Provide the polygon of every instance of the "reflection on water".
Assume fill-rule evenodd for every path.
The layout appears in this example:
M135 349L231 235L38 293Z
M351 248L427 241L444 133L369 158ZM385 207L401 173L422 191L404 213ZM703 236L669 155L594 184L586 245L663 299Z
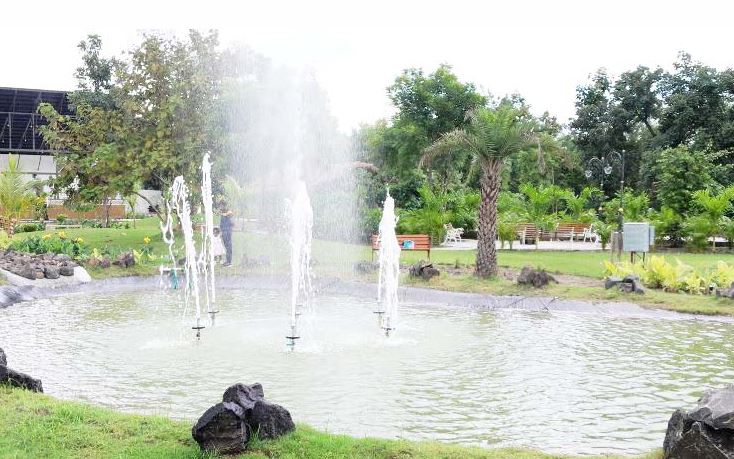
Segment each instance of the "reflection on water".
M46 392L57 397L83 400L127 411L154 413L193 420L220 397L225 387L236 382L262 382L269 398L289 408L295 419L330 431L362 436L400 437L497 446L522 446L567 453L642 453L661 445L667 420L675 408L691 405L704 387L719 386L734 381L733 324L651 318L619 318L576 312L485 311L404 303L400 329L388 339L379 330L371 301L342 296L318 297L315 317L304 317L302 337L294 353L286 352L285 339L288 323L287 297L274 291L222 291L216 328L207 328L198 344L171 298L160 292L78 294L17 305L0 312L0 346L5 348L12 366L42 378Z

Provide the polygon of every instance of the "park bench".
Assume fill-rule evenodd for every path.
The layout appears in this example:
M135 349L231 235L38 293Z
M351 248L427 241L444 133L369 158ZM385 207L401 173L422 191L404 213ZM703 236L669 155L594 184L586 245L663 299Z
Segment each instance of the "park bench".
M521 244L526 245L528 240L535 242L542 234L534 224L525 223L518 225L516 229L516 233Z
M430 260L431 243L429 235L413 234L408 234L404 235L396 235L399 244L402 251L425 251L429 260ZM372 235L371 238L372 256L372 260L374 260L374 255L375 251L379 251L380 241L378 235Z
M571 222L573 223L559 223L554 232L554 238L560 241L565 238L570 241L574 241L578 238L582 238L588 235L591 224Z

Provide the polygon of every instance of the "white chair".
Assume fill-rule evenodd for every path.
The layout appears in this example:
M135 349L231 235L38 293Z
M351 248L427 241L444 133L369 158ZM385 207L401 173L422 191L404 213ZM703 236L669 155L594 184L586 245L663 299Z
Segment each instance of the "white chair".
M462 228L453 228L451 224L444 224L444 228L446 232L445 236L444 243L445 244L449 242L456 243L461 242L464 229Z
M590 226L584 229L583 236L583 242L587 242L587 238L590 242L598 243L599 241L599 236L594 230L593 225Z

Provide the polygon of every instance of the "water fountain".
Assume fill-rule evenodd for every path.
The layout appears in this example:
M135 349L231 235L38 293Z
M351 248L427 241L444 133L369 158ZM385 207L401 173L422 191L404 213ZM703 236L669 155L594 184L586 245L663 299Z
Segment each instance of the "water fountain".
M184 315L185 317L193 299L195 311L195 325L191 328L196 331L197 340L201 335L201 330L205 328L201 323L201 312L199 282L199 259L197 258L191 214L188 188L183 177L177 176L171 188L171 197L167 207L168 212L165 225L161 225L164 240L168 244L173 264L173 275L176 275L176 262L172 249L174 238L173 217L171 212L175 211L183 233L185 253L185 261L183 269L185 281L184 298Z
M395 227L397 223L394 200L387 190L382 216L379 225L379 269L378 292L378 313L381 317L381 325L387 337L396 326L398 311L398 298L397 294L399 278L400 247L397 240Z
M200 265L202 268L206 295L207 311L213 326L215 319L215 315L219 312L216 308L215 274L214 270L215 264L215 259L213 247L214 239L214 230L213 197L212 190L210 153L208 151L204 156L202 163L202 183L201 187L204 212L204 225L202 228L202 248L200 254Z
M294 200L288 201L291 251L290 258L291 286L291 298L290 335L286 336L288 345L292 347L295 345L295 340L300 338L298 331L298 320L300 315L310 309L313 292L311 268L311 255L313 212L305 181L300 180L296 183Z

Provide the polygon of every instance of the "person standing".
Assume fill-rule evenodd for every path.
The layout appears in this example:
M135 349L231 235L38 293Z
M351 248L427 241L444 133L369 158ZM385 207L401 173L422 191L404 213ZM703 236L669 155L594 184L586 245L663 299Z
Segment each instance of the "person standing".
M226 205L222 205L221 211L220 226L221 235L225 250L225 262L222 266L231 266L232 258L232 235L233 223L232 219L233 213Z

